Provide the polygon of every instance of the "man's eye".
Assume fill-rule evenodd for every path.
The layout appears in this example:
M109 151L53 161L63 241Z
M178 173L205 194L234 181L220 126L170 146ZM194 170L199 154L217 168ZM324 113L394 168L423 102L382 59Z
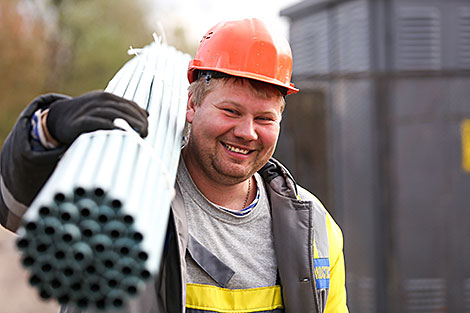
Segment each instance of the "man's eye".
M261 121L273 121L275 120L269 117L258 117L257 119Z
M228 113L232 114L236 114L236 111L231 109L224 108L223 110Z

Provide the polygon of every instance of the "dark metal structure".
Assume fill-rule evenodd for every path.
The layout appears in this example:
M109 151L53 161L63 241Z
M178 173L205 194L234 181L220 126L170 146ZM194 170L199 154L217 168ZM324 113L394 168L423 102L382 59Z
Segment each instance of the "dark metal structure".
M294 56L294 83L301 88L300 94L288 97L277 157L289 166L300 183L309 188L324 202L340 225L344 233L347 274L348 303L351 313L441 312L470 312L470 147L470 0L306 0L283 10L280 14L290 19L290 40Z

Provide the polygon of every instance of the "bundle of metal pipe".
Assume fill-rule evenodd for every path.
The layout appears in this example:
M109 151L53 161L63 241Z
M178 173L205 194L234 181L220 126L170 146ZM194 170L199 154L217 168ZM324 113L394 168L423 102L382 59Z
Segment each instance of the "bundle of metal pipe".
M124 65L109 83L106 90L120 96L133 100L149 112L149 135L144 141L133 131L112 130L95 132L81 135L65 153L57 167L24 216L22 225L18 232L17 246L22 254L22 263L30 272L30 284L37 288L43 299L56 298L60 304L71 304L80 308L117 309L125 306L128 299L138 294L147 281L159 268L166 235L171 201L174 194L173 188L179 158L185 119L187 92L186 66L190 57L164 44L156 42L137 51L137 55Z

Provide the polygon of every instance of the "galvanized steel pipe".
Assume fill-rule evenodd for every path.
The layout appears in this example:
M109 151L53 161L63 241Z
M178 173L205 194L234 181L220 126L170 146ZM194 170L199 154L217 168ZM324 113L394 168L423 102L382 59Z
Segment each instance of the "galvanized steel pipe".
M179 158L185 119L187 91L186 67L190 57L164 44L154 43L140 50L139 54L126 63L108 84L106 91L133 100L149 112L149 136L143 141L134 131L98 131L81 135L65 153L52 175L24 215L17 242L17 246L22 255L22 263L30 272L30 284L37 288L40 296L45 299L53 298L62 304L71 304L82 309L91 307L101 310L119 309L126 305L128 299L137 295L145 283L160 266L171 202L174 192L173 187Z

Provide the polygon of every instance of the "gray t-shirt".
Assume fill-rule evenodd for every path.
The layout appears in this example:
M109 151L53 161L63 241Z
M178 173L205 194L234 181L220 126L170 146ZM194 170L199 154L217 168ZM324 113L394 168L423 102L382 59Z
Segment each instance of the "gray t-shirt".
M223 210L209 201L197 188L191 178L183 161L181 159L177 176L177 183L181 190L185 205L188 221L189 233L207 249L235 272L225 288L232 289L243 289L272 286L276 284L277 268L272 236L272 224L269 205L264 184L259 174L255 174L256 184L259 191L259 197L257 204L252 208L250 213L243 216L235 216ZM187 282L217 286L217 283L186 253L187 267Z

